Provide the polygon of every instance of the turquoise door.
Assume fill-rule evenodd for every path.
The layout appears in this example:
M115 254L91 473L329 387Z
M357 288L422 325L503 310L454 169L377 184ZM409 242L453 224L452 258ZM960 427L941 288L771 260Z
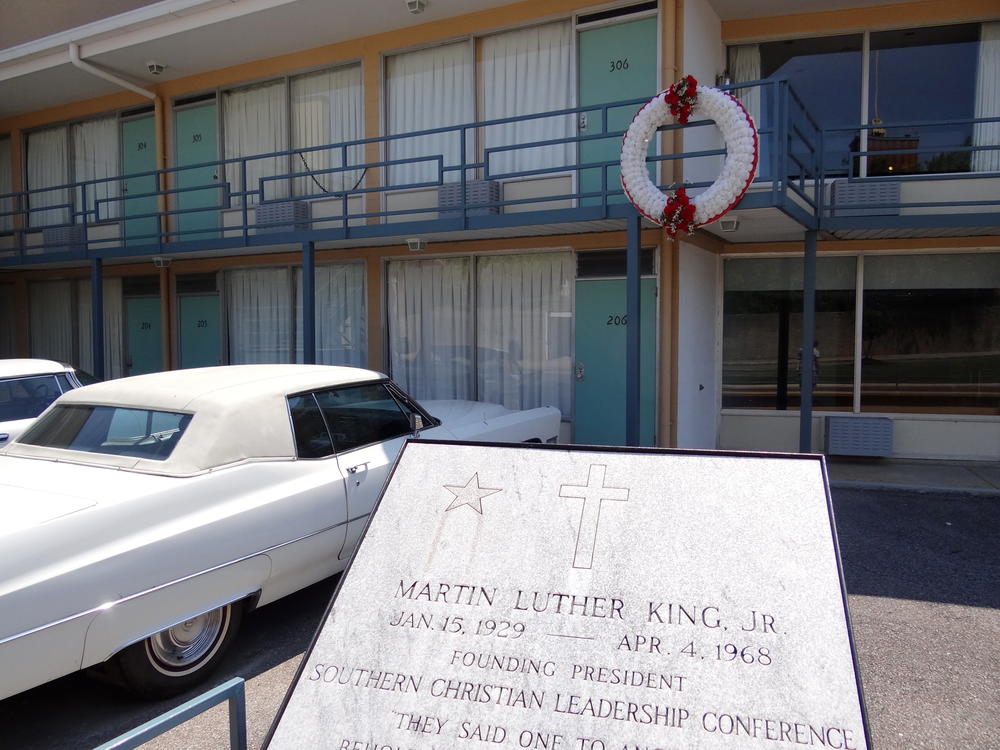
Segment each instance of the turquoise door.
M179 364L181 368L188 368L214 366L220 363L219 299L217 294L205 294L179 297Z
M637 98L651 98L657 91L657 29L655 17L642 19L580 32L578 41L579 105L584 106ZM580 122L581 135L625 130L640 107L628 106L609 110L607 128L603 130L600 111L587 112ZM601 161L616 162L620 160L621 136L614 136L580 143L579 158L581 164ZM602 168L580 170L579 189L581 193L602 191ZM620 191L620 167L607 167L607 189L611 192ZM581 205L595 205L601 202L599 198L581 199ZM617 197L612 202L623 202L625 197ZM655 152L651 141L650 154Z
M201 232L197 230L216 230L219 225L219 210L222 206L222 188L192 189L200 187L220 185L224 175L220 174L220 166L212 165L178 170L177 175L177 188L193 188L177 193L178 221L179 241L186 241L218 237L217 231ZM178 110L175 117L176 163L178 167L214 162L219 159L218 149L216 104L212 102L205 104Z
M123 194L122 213L124 217L124 234L127 245L134 246L152 244L158 242L159 219L156 215L143 218L130 218L157 213L158 203L156 195L150 195L158 189L156 175L127 178L123 181ZM121 128L122 169L124 176L156 170L156 153L154 117L151 115L122 121ZM144 195L148 197L128 197Z
M576 354L574 420L573 441L579 444L624 445L626 434L625 413L626 403L625 380L626 356L626 283L624 279L605 280L577 280L576 285L576 311L575 340ZM655 439L656 283L655 279L641 279L641 342L640 445L654 445Z
M126 363L127 375L134 375L158 371L162 370L161 327L160 302L159 297L131 297L125 299L127 359Z

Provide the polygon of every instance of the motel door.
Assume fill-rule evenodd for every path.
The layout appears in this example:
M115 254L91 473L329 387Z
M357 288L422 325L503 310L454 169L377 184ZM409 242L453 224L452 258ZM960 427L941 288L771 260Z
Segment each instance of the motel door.
M124 233L126 245L136 246L157 243L160 225L156 215L143 218L129 218L158 213L157 180L155 174L123 179L122 211L115 213L124 215ZM123 120L121 124L121 159L123 174L129 175L156 170L156 150L154 118L151 114L139 117ZM119 208L112 204L106 207L102 206L102 210Z
M189 368L213 366L221 364L220 352L219 297L218 293L185 295L178 297L179 368Z
M579 105L584 106L631 99L650 98L657 93L657 29L655 16L581 31L578 39ZM602 129L600 110L583 113L578 124L581 135L625 130L640 107L630 106L609 110L607 129ZM579 149L580 164L602 161L617 163L620 159L621 136L581 142ZM580 170L579 191L583 193L602 191L602 168ZM611 192L620 190L620 167L607 167L607 187ZM598 198L581 199L581 205L595 205L600 202ZM624 202L623 196L612 202ZM650 154L656 144L650 143Z
M218 236L217 231L199 232L195 230L217 230L220 218L219 210L222 206L222 190L212 186L221 186L225 179L221 165L194 166L217 161L219 157L217 131L217 107L214 100L176 110L175 126L176 148L176 163L178 167L192 166L178 171L176 179L178 188L193 188L177 193L177 207L181 212L178 216L177 227L181 234L175 239L182 241L214 238ZM207 189L198 190L192 189L203 186Z
M574 419L573 440L576 444L624 445L626 436L626 394L625 390L626 348L626 281L622 279L579 279L576 283L576 294ZM655 444L656 395L655 390L656 334L656 280L652 278L641 279L641 346L640 445L650 446Z
M159 371L163 369L162 365L160 297L127 297L125 301L126 333L126 344L127 348L126 371L129 376Z

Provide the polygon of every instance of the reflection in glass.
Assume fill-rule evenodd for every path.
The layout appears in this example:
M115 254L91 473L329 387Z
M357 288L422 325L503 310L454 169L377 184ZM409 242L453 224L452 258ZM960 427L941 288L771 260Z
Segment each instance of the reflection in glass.
M802 296L802 257L765 259L729 259L725 265L723 372L722 408L787 409L800 405L800 363L804 358L806 367L810 358L800 356ZM816 324L816 346L814 407L827 409L851 409L852 400L855 311L855 258L819 258L817 264Z
M994 253L942 256L886 256L865 259L861 406L863 411L1000 414L1000 256Z

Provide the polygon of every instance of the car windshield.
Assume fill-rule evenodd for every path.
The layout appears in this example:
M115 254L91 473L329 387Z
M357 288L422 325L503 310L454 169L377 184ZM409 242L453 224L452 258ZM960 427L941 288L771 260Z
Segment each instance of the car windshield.
M10 421L33 418L42 412L65 390L70 388L68 381L61 387L56 375L50 374L0 380L0 421ZM64 381L66 376L60 376Z
M80 451L163 460L170 455L191 420L191 414L142 409L74 404L57 406L33 425L20 439L21 443Z

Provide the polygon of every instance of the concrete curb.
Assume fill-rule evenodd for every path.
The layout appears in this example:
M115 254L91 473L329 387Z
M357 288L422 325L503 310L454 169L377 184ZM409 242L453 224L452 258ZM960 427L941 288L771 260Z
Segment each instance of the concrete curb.
M846 480L830 480L831 489L844 489L886 491L909 492L917 494L957 495L1000 499L1000 489L965 487L916 485L901 483L877 482Z

